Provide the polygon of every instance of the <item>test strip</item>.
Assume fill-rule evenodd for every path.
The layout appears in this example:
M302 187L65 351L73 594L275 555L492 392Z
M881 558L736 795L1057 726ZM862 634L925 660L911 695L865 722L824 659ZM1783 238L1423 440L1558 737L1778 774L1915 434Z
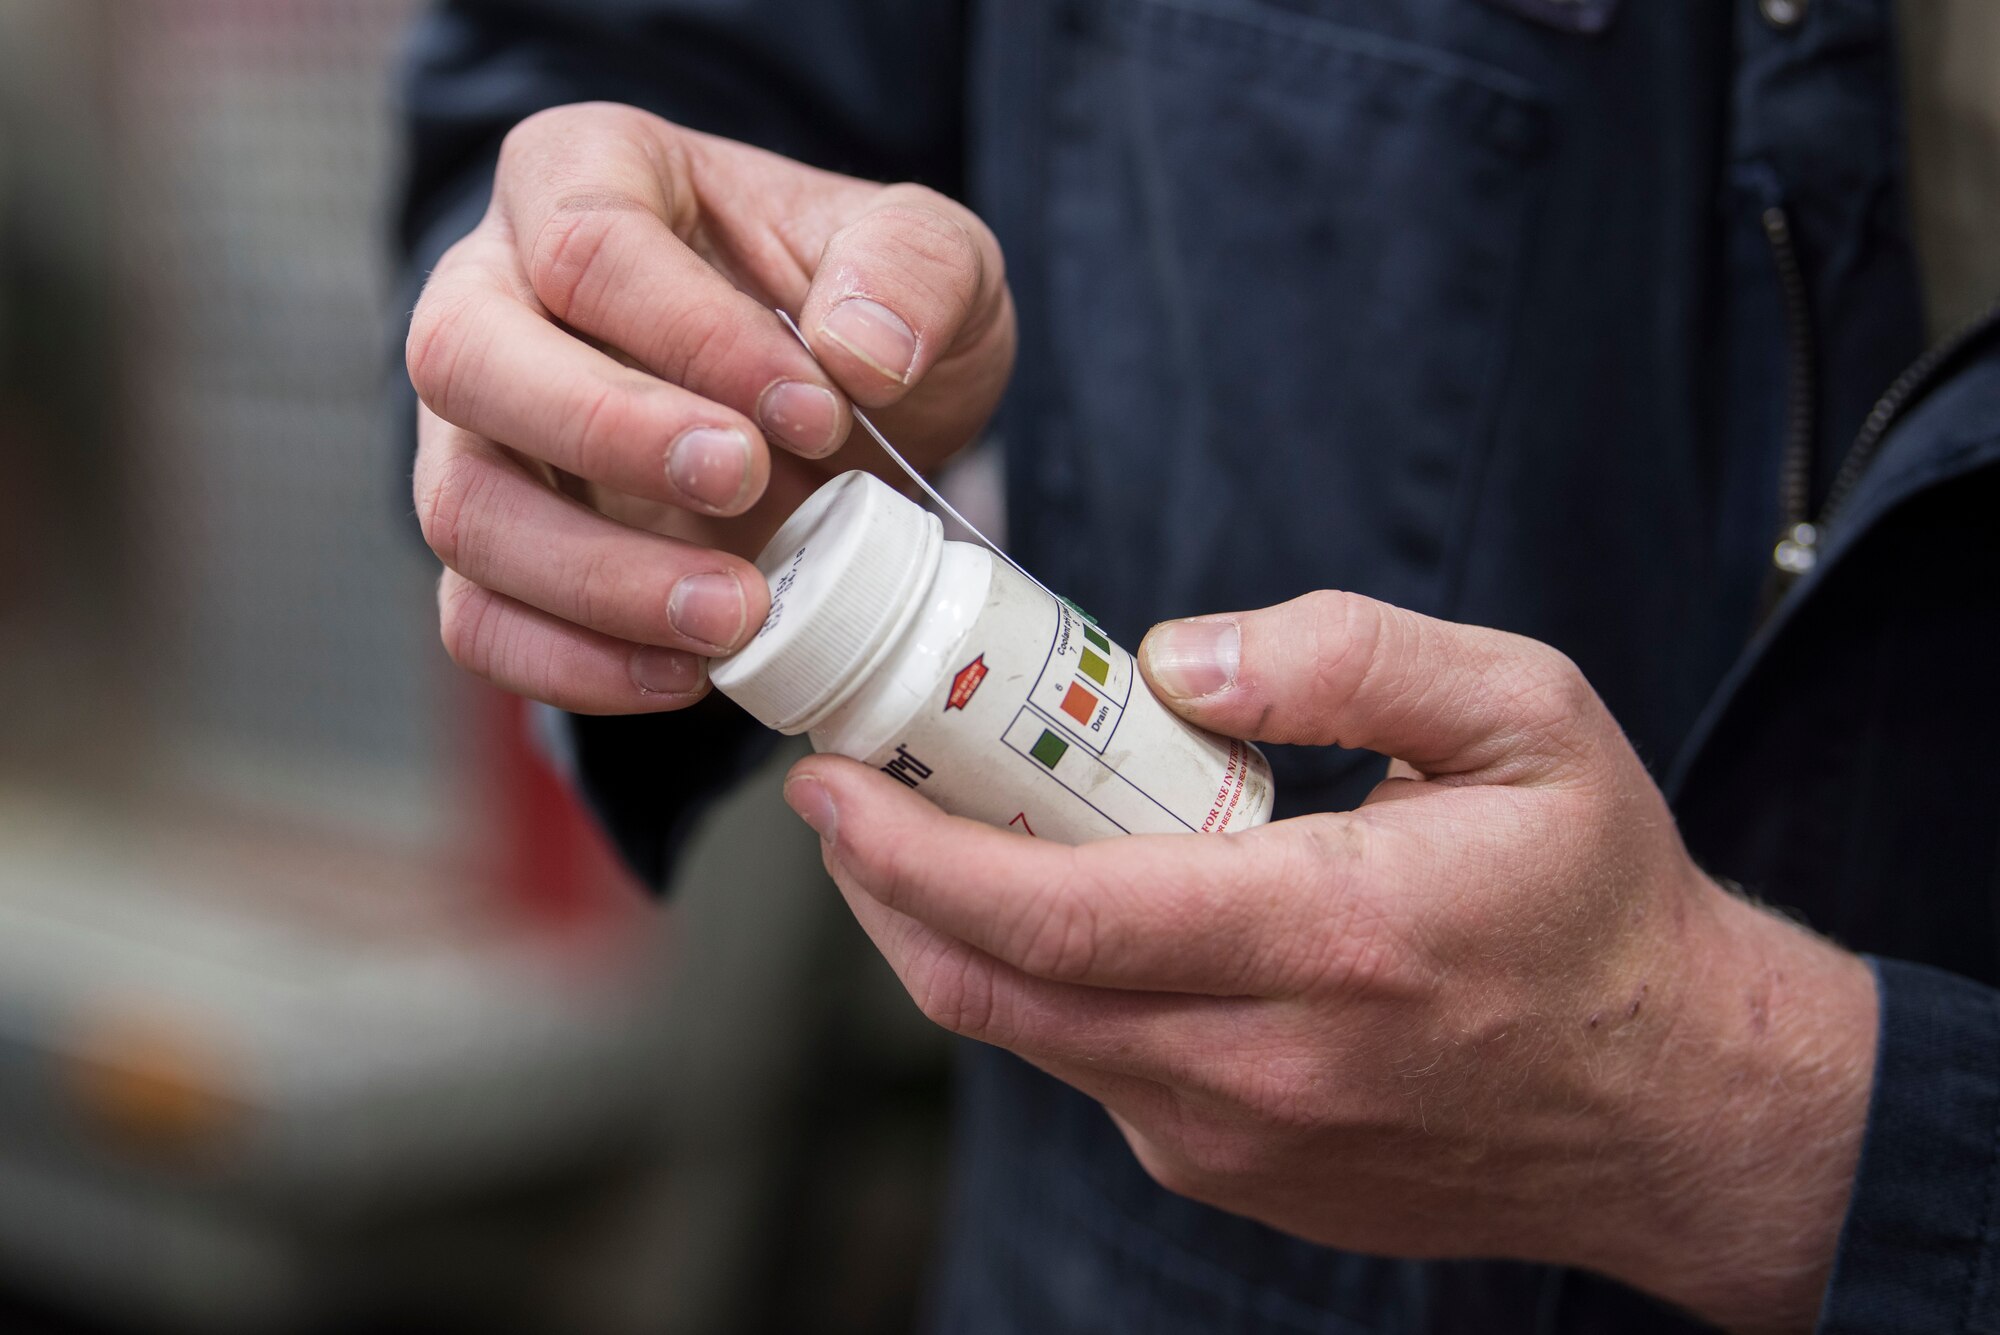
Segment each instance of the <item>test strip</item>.
M859 408L854 407L853 417L869 436L924 493L946 515L1042 592L1059 602L1063 601L955 509L901 453ZM809 342L792 316L781 307L775 312L791 332L815 359Z

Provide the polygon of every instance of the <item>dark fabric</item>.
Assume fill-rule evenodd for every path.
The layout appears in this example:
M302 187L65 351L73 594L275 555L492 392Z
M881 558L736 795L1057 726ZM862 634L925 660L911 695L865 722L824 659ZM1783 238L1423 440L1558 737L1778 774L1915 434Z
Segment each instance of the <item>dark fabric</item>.
M2000 609L2000 333L1992 350L1917 407L1888 443L1827 544L1819 566L1778 611L1702 722L1686 769L1669 777L1684 837L1713 870L1794 908L1813 926L1859 949L1929 963L1990 984L2000 977L2000 829L2000 785L1992 775L2000 749L2000 711L1992 703Z
M1879 962L1884 1040L1870 1114L1873 1128L1859 1171L1837 1272L1820 1326L1825 1335L1879 1335L1884 1332L1991 1332L1999 1329L2000 1169L2000 1011L1995 992L1954 975L1906 963Z
M1999 1318L1993 1219L1996 936L2000 713L1992 686L1999 353L1979 353L1910 413L1832 526L1826 560L1760 627L1797 363L1818 501L1874 399L1917 353L1921 313L1907 233L1891 0L1820 0L1795 29L1772 28L1754 3L1674 5L1477 0L523 0L444 6L419 32L410 84L415 163L403 233L419 270L478 199L498 136L529 110L578 97L613 97L833 167L960 188L1002 237L1022 318L1022 361L1003 416L1016 552L1130 642L1163 616L1266 604L1328 585L1546 639L1579 661L1671 792L1698 857L1857 948L1954 973L1884 963L1884 1039L1863 1167L1827 1307L1828 1330L1991 1330ZM954 1202L932 1324L947 1331L1653 1332L1690 1325L1650 1300L1591 1277L1508 1263L1410 1263L1336 1254L1168 1195L1144 1177L1100 1108L1003 1053L965 1052ZM658 874L708 779L663 758L734 751L755 736L722 705L702 719L594 720L573 733L585 787L638 866ZM1352 805L1381 770L1368 755L1275 753L1282 814ZM1804 326L1794 328L1763 220L1782 208L1798 245Z

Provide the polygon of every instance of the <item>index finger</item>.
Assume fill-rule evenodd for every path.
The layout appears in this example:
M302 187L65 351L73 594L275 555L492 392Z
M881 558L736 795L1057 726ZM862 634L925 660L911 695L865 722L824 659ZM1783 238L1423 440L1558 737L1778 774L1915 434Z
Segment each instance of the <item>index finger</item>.
M1039 978L1101 987L1225 995L1283 996L1328 973L1329 952L1352 950L1356 899L1349 889L1364 877L1368 856L1364 823L1345 815L1311 816L1237 834L1130 836L1070 847L947 815L919 795L849 759L820 755L799 762L786 783L786 799L820 832L829 858L879 902Z
M624 364L567 332L503 287L485 265L448 259L434 272L412 317L407 359L411 381L423 403L445 421L621 492L716 515L740 514L762 496L771 471L764 438L744 417L678 386Z

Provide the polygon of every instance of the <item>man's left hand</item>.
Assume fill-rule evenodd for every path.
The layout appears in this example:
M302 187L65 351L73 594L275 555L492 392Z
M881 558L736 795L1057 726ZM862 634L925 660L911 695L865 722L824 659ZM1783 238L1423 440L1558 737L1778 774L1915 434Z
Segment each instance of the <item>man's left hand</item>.
M1169 1189L1331 1246L1406 1257L1497 1256L1594 1268L1739 1330L1808 1330L1830 1267L1865 1121L1876 1029L1874 982L1864 962L1721 889L1692 863L1661 795L1601 702L1566 657L1530 639L1425 618L1356 596L1322 592L1264 611L1167 623L1149 634L1139 656L1157 693L1193 723L1250 740L1367 748L1397 761L1358 811L1309 815L1234 835L1137 836L1066 848L951 817L869 768L833 756L802 760L787 782L787 799L822 835L826 863L857 916L923 1011L948 1029L1013 1051L1103 1103L1147 1171Z

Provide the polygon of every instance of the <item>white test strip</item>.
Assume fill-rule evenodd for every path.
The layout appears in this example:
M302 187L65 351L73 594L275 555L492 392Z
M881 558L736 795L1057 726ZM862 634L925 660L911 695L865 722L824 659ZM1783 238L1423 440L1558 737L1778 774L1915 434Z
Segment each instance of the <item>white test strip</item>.
M1041 582L955 509L900 452L859 408L855 407L852 412L855 420L911 480L951 519L1037 588L1059 603L1068 603ZM809 342L792 316L780 307L775 312L799 341L815 359Z

